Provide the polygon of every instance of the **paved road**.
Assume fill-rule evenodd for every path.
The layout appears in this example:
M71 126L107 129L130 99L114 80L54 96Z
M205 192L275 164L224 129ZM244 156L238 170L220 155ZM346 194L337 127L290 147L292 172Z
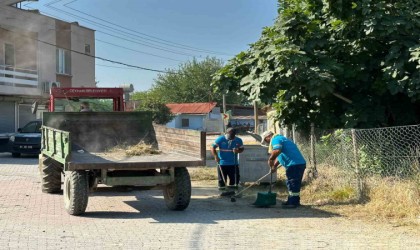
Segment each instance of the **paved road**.
M184 211L170 211L166 209L161 192L157 190L123 192L103 188L90 196L86 214L78 217L68 215L64 210L62 195L50 195L41 193L36 158L25 158L13 159L7 154L0 154L0 249L218 249L404 249L420 249L420 235L400 228L395 228L388 225L372 224L347 219L334 214L324 212L318 208L305 207L294 210L284 210L277 206L270 208L255 208L249 205L256 197L248 196L233 203L228 199L217 196L217 191L214 187L193 183L193 196L189 207Z

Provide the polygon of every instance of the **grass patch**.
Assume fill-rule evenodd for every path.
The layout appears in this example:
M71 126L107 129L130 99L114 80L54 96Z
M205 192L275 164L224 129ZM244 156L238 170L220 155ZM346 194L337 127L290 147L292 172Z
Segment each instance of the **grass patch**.
M380 219L406 219L416 221L419 223L420 213L420 185L418 180L398 180L390 178L384 179L373 179L373 178L367 181L370 187L368 195L370 201L361 208L366 212Z
M354 197L355 197L356 192L354 188L347 186L340 188L331 192L329 195L334 201L343 202L343 201L347 201Z
M406 180L394 178L389 178L373 177L365 180L367 201L356 206L357 191L356 188L355 175L336 168L332 166L318 166L318 177L311 182L304 186L301 192L303 203L318 205L339 205L348 204L353 205L345 209L346 216L355 216L377 220L388 220L405 221L414 224L420 224L420 176L414 177L410 180Z
M196 168L190 168L189 171L191 179L191 180L196 181L216 180L218 179L217 174L217 169L214 167L198 167Z
M343 171L332 166L326 165L319 165L318 168L318 177L309 183L305 181L306 185L302 188L301 195L304 202L310 203L318 205L330 204L343 203L354 201L356 197L356 190L353 188L351 175Z

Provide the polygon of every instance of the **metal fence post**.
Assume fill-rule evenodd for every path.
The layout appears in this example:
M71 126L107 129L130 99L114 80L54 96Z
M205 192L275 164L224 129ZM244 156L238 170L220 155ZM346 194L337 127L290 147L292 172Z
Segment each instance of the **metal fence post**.
M292 139L295 144L296 142L295 127L295 124L292 124Z
M311 167L309 171L308 176L311 179L313 179L317 177L318 176L316 162L315 143L315 139L314 123L311 123L311 130L310 139L311 157Z
M360 201L364 198L363 191L363 183L359 165L358 149L356 137L356 133L355 129L352 129L351 131L352 135L353 149L354 158L355 170L357 186L357 197L358 201Z

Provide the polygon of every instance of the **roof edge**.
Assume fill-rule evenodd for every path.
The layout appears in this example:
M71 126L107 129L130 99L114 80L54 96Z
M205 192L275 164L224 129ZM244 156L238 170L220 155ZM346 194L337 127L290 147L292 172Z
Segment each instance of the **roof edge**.
M16 4L22 2L26 2L21 0L20 1L12 0L4 0L2 4L1 2L0 5L1 7L2 5L9 8L13 10L20 11L31 14L40 16L54 20L56 20L67 23L67 24L74 25L78 27L86 29L94 32L97 30L84 26L80 25L77 21L69 22L65 21L61 19L50 16L44 14L38 10L40 12L36 12L32 10L23 9L17 8L11 5Z

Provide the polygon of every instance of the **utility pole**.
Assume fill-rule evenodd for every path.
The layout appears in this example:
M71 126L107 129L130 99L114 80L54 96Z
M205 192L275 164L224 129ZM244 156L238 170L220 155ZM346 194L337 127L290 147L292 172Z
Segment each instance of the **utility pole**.
M254 101L254 126L255 124L254 128L254 132L255 134L259 134L258 131L258 112L257 101Z
M223 107L223 114L226 115L226 101L225 94L223 94L223 105L222 103ZM223 132L227 131L226 130L225 120L223 118Z
M223 94L223 105L222 103L223 107L223 113L226 113L226 101L225 94Z

